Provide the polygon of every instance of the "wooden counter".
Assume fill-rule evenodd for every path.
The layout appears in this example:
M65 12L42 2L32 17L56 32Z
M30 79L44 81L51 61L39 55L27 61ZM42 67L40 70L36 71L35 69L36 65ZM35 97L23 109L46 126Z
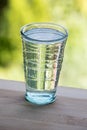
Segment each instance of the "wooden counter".
M0 80L0 130L87 130L87 90L80 89L76 89L65 87L59 87L58 89L58 93L56 101L52 104L43 106L36 106L29 103L24 99L25 87L24 83L22 82L11 81L5 80Z

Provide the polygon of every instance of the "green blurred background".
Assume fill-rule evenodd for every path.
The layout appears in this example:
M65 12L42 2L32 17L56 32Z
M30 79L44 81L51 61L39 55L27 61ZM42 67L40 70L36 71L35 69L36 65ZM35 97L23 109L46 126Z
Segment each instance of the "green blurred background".
M65 27L68 29L69 35L65 50L65 52L62 69L60 77L59 85L72 87L83 88L87 89L87 0L0 0L0 78L2 79L6 79L22 81L24 80L23 66L22 61L22 45L20 35L20 27L26 24L33 22L51 22L63 25Z

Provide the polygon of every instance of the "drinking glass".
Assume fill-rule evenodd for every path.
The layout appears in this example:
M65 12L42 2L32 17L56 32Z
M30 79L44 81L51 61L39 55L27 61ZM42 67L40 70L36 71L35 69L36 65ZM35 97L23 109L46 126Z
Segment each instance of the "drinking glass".
M48 104L54 102L56 98L56 94L59 77L63 59L64 54L64 50L66 42L68 35L67 31L63 26L51 23L32 23L22 27L20 33L21 31L22 42L23 48L23 52L24 70L25 77L26 91L25 96L26 100L34 104L41 105Z

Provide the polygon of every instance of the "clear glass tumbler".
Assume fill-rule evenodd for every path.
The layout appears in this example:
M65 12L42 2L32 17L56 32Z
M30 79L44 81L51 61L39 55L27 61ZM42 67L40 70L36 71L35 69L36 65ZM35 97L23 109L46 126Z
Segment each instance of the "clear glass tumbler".
M67 30L63 27L62 26L51 23L33 23L26 25L21 28L21 33L23 48L24 69L24 70L26 86L26 90L25 99L34 104L41 105L48 104L54 102L56 97L56 93L58 81L62 64L64 53L65 44L68 36Z

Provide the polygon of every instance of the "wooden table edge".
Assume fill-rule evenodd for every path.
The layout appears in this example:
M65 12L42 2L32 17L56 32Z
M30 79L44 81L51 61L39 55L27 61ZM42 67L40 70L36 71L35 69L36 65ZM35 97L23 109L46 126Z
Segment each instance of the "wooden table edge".
M57 91L57 95L67 97L81 99L87 99L87 90L85 89L73 88L61 86L58 86ZM17 91L24 92L25 94L25 83L21 81L16 81L8 80L0 79L0 89L8 90Z

